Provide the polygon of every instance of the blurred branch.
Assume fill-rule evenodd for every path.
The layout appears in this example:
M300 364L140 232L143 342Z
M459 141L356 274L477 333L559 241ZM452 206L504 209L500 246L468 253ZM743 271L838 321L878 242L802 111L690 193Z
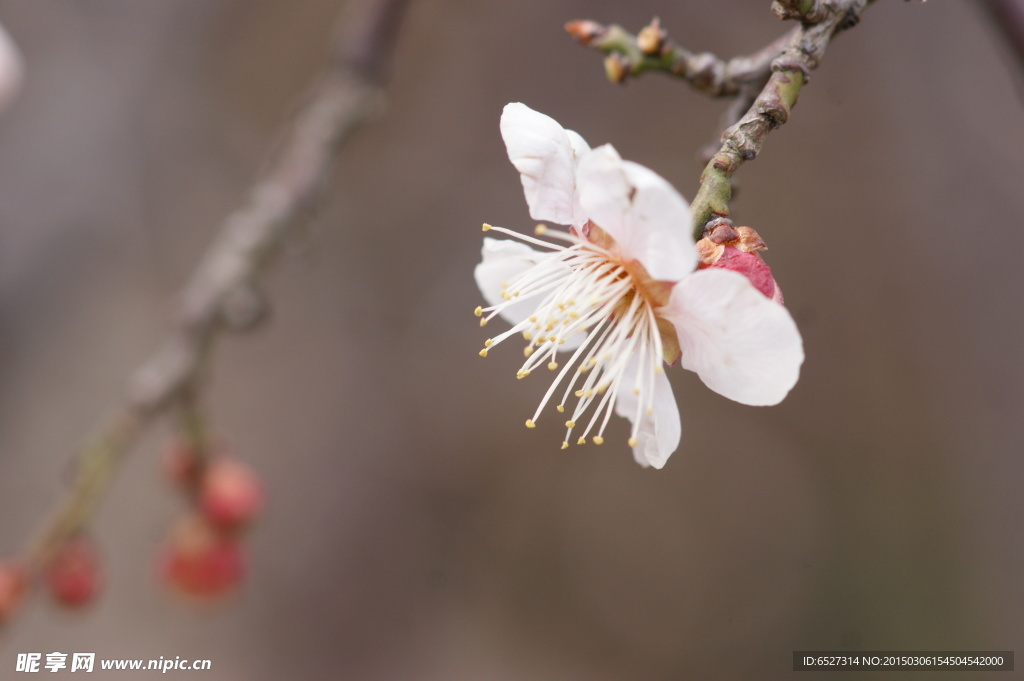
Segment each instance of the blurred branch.
M980 0L980 4L989 16L993 25L1000 33L1013 50L1020 67L1024 70L1024 0Z
M670 40L660 25L659 19L655 18L635 36L618 25L604 26L592 21L574 21L566 24L565 30L580 43L606 54L605 67L610 81L622 83L627 79L651 71L666 73L686 81L696 89L715 97L738 96L748 85L768 79L772 60L777 57L797 29L783 36L753 55L738 57L725 61L709 53L692 53Z
M233 300L250 295L295 224L308 215L308 209L323 191L336 149L380 107L381 90L395 42L397 28L409 0L356 0L344 15L332 58L284 135L284 141L264 177L253 186L245 203L229 216L182 292L181 311L164 344L131 377L126 401L93 433L79 462L76 478L66 500L28 549L28 560L33 569L45 566L60 547L88 523L118 463L148 425L174 405L193 408L197 382L208 360L212 343L222 330L238 327Z

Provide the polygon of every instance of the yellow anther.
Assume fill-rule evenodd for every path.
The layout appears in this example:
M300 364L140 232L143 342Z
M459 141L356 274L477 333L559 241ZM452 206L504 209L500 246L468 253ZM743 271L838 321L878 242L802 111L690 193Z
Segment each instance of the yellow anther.
M491 225L486 223L483 223L482 227L482 231L486 232L490 230L491 229Z
M641 391L640 390L638 387L634 387L632 390L632 392L635 396L639 396Z
M594 395L594 391L589 389L588 389L584 391L584 397L586 398L590 398Z
M654 374L659 375L663 373L663 369L661 365L657 365L654 369Z
M558 342L559 345L564 344L566 341L566 339L559 339Z
M505 289L509 286L508 282L504 281L500 282L500 287L501 289Z
M609 384L607 383L603 383L599 385L598 385L596 390L598 394L604 394L609 386Z
M478 317L482 315L483 310L481 306L477 306L474 311L474 315Z
M599 445L603 444L604 440L603 437L598 435L593 438L593 441L595 445Z
M561 448L563 450L567 449L569 446L569 445L568 441L563 441Z
M524 356L528 358L529 357L533 354L534 350L533 346L528 346L524 348L523 352Z
M585 444L586 441L584 437L580 437L577 442L578 445L582 445Z
M530 374L530 370L521 370L517 372L517 379L521 379L529 375Z
M577 397L582 397L584 393L584 391L582 390L578 390L573 394Z
M571 420L569 420L565 422L565 427L570 428L570 429L575 427L576 423Z
M486 348L479 350L479 356L483 357L487 357L488 352Z
M638 443L636 438L634 437L630 437L628 441L628 445L632 447L636 447Z
M487 319L485 318L481 318L480 321L480 326L482 327L486 326L487 322Z
M507 301L507 300L511 300L512 296L505 290L502 290L500 294L503 299Z
M531 429L537 427L532 419L527 419L525 423L526 427Z
M537 235L542 235L546 233L547 229L546 225L542 224L537 224L534 229L534 233Z
M526 331L522 333L524 340L528 341L532 339L532 334L530 331Z
M588 368L585 366L581 366L579 367L578 368L578 372L582 374L587 372Z
M646 414L650 416L651 414L652 416L654 412L653 408L648 407L646 411Z
M486 339L484 342L484 346L486 347L490 347L494 344L492 339Z
M573 311L569 312L569 317L573 319L577 319L581 316L577 313L578 312Z
M590 358L588 362L588 366L592 367L597 365L598 361L597 359L592 357L593 358Z
M560 413L564 413L565 410L563 405L560 404L556 406L556 410Z
M529 321L533 323L536 323L538 320L537 316L533 315L528 318Z
M547 368L552 371L557 369L558 367L558 363L553 361L552 361L548 363Z

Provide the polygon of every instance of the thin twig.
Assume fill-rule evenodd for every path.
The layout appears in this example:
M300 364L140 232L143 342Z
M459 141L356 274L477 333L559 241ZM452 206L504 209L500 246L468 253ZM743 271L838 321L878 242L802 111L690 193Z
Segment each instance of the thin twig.
M783 51L771 63L771 76L745 115L735 124L723 133L722 145L706 166L701 176L701 186L691 205L694 220L693 229L694 239L702 238L708 220L729 215L728 203L731 197L730 179L741 164L757 157L769 132L785 123L811 71L817 67L834 35L838 32L855 24L871 0L831 0L820 3L827 11L827 15L815 24L803 23L791 37ZM815 1L813 9L820 5Z
M44 567L61 546L88 523L119 462L146 427L181 399L194 400L193 390L217 334L227 326L226 310L233 296L255 284L276 255L282 243L323 190L335 151L359 125L380 109L380 95L399 23L409 0L358 0L343 18L337 45L329 65L284 135L284 142L264 178L253 186L246 202L230 215L183 290L181 312L164 345L131 376L126 401L94 432L80 459L75 480L63 504L31 544L26 557L34 568Z
M697 89L712 96L721 97L737 96L750 84L767 79L772 63L795 33L796 29L778 39L755 54L724 60L710 53L692 53L669 39L656 18L635 36L618 25L605 26L592 21L573 21L565 25L566 31L579 42L606 54L606 73L613 82L621 82L646 72L662 72L684 80Z
M738 102L726 112L725 118L730 124L716 149L706 149L701 156L708 159L701 177L701 186L692 204L694 238L700 239L709 220L730 215L728 204L731 197L731 178L740 165L758 155L769 132L787 121L800 91L836 33L857 23L864 10L873 0L775 0L771 8L782 19L799 19L802 24L752 56L724 61L708 53L694 54L669 40L656 19L635 36L616 25L604 26L591 21L574 21L566 25L566 31L580 42L607 54L605 68L610 79L619 82L648 71L664 72L686 80L694 87L712 96L735 96Z

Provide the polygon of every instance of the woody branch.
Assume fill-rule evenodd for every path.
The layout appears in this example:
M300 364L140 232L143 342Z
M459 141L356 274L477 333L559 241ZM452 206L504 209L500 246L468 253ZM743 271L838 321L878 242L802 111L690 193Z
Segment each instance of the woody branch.
M715 96L740 96L749 93L751 83L759 83L759 90L745 113L723 133L720 146L712 155L701 176L701 186L691 205L694 237L700 239L709 220L728 216L732 191L731 178L742 163L757 158L769 132L786 122L809 75L818 65L835 34L856 24L864 10L874 0L775 0L771 9L780 18L801 20L800 26L751 57L723 61L711 55L693 55L669 40L656 20L634 37L617 26L605 27L593 22L579 21L567 24L567 31L581 42L607 53L606 69L611 79L620 81L647 71L662 71L685 79L698 89ZM607 66L613 58L620 68Z
M304 219L326 184L335 152L359 126L380 109L380 96L399 23L409 0L358 0L343 17L332 58L283 136L284 140L264 177L253 186L244 204L229 216L182 291L180 314L162 346L131 376L126 398L90 437L78 463L76 476L65 500L31 544L27 553L30 566L37 569L48 564L57 550L88 523L117 465L149 424L175 407L181 407L186 422L194 421L195 394L215 340L223 330L243 328L253 315L238 315L238 299L253 300L252 293L294 227Z

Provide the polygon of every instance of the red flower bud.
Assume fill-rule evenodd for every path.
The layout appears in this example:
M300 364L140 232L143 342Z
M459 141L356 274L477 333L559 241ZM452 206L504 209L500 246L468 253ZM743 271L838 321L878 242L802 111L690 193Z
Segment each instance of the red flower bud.
M756 252L767 248L756 231L749 227L734 227L726 221L722 222L705 232L705 237L700 240L696 244L700 258L699 268L720 268L737 272L745 276L765 296L780 304L784 303L782 293L772 275L769 267Z
M9 620L20 606L28 587L28 577L26 569L22 565L11 563L0 563L0 625Z
M100 578L99 559L93 543L83 535L71 539L59 550L45 569L45 582L52 597L61 605L74 608L87 605L94 600L100 588Z
M162 578L177 594L201 600L213 599L227 595L240 583L245 571L245 560L238 538L225 535L212 526L202 516L190 516L181 520L172 530L160 557L160 572Z
M205 472L201 484L199 504L202 512L213 525L228 530L241 528L253 520L263 507L265 497L261 481L254 471L244 464L234 459L222 457L213 460Z
M733 246L725 246L720 258L713 264L707 267L725 269L737 272L747 277L751 282L762 294L780 304L784 302L781 290L772 276L769 266L755 252L745 252Z

